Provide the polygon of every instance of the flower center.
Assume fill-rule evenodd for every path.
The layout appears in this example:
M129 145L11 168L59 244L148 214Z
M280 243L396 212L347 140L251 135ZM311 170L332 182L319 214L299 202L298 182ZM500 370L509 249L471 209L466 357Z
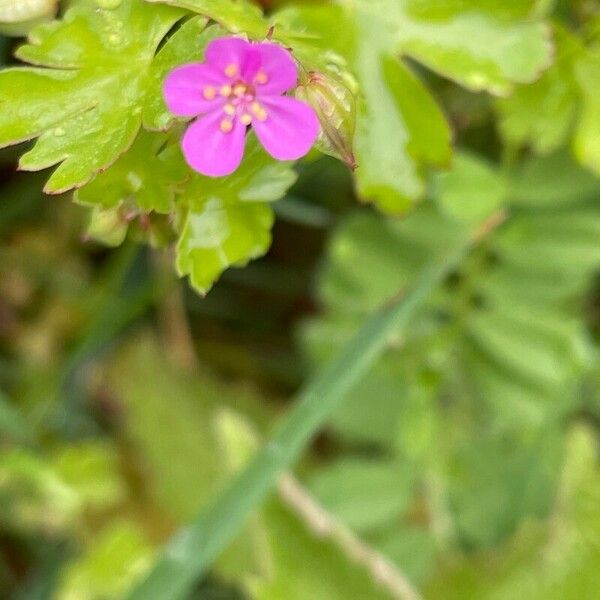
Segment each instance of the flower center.
M241 123L246 126L251 124L255 118L260 121L266 120L268 113L261 103L257 100L254 86L247 83L241 80L237 80L231 84L224 84L218 91L219 95L227 100L223 107L224 117L220 124L220 128L223 133L228 133L233 130L234 119L238 118ZM257 83L266 83L266 75L259 73L256 78ZM210 93L212 99L216 96L216 90L213 89ZM206 99L206 88L203 93Z

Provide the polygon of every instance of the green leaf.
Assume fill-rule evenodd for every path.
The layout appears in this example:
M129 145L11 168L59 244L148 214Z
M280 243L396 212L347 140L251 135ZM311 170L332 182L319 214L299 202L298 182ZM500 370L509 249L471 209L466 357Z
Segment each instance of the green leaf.
M57 447L50 458L46 459L30 451L16 449L0 455L0 518L26 530L31 529L35 531L44 530L58 533L76 529L85 514L100 514L115 507L122 500L125 491L119 475L115 453L110 446L100 442L88 442Z
M191 518L215 491L219 481L220 466L214 459L217 448L215 436L211 426L211 415L218 396L207 380L202 386L196 380L185 377L167 363L156 342L146 335L125 346L116 359L110 372L110 382L126 417L126 434L141 462L148 494L166 515L177 522ZM167 397L172 399L167 403L163 400Z
M567 207L578 204L583 200L595 201L600 195L600 179L578 165L573 159L568 156L565 150L550 156L541 158L532 158L516 168L509 182L509 194L512 202L517 205L529 208L557 208L563 206Z
M469 222L480 222L500 208L506 200L507 192L505 180L494 169L473 155L461 153L454 158L453 170L440 174L437 180L437 194L440 207L446 214L457 219Z
M75 200L83 204L112 208L122 206L133 210L154 211L162 213L171 213L174 209L173 201L177 184L182 182L189 173L178 146L172 144L164 148L168 140L167 136L141 132L128 152L106 171L95 176L93 180L75 193Z
M101 9L93 0L83 0L67 10L64 19L40 26L32 32L29 43L18 50L18 57L40 68L11 68L0 72L0 145L7 145L34 138L39 138L34 147L21 158L20 167L25 170L38 170L59 164L46 186L46 192L57 193L83 185L96 173L110 165L132 145L140 126L149 83L149 71L157 46L170 28L183 14L178 10L162 6L150 7L140 0L123 0L115 9Z
M600 104L598 97L600 90L597 83L600 77L600 60L598 56L600 45L594 41L594 19L590 19L589 25L590 35L586 36L585 28L579 38L558 23L556 27L557 57L551 68L533 85L518 88L512 97L499 101L497 106L500 117L499 129L504 139L516 148L527 144L537 152L545 154L556 150L573 134L573 153L580 163L600 175L600 145L596 133L600 125ZM591 41L586 46L586 37Z
M145 0L150 3L161 3L181 7L208 17L221 25L226 29L234 33L244 33L251 37L258 39L265 38L269 28L269 21L263 17L261 9L255 4L247 0Z
M424 190L421 163L445 164L450 158L450 130L439 108L421 83L403 64L396 61L389 55L382 53L373 42L378 36L376 23L369 24L368 16L361 22L363 45L359 48L356 69L358 79L364 94L364 102L359 102L358 123L356 141L356 153L359 169L357 173L359 192L362 197L374 201L385 212L402 212L409 207L412 199L422 196Z
M397 213L405 211L413 201L423 196L425 191L424 174L427 166L445 166L449 161L451 136L449 126L434 99L398 56L408 57L472 90L484 90L497 94L507 94L515 82L532 82L549 63L551 52L548 27L536 20L543 11L537 11L534 2L507 5L491 0L482 6L474 2L454 2L447 5L436 0L422 2L386 0L360 0L354 3L344 3L342 7L296 8L283 12L282 19L287 26L318 37L313 43L332 48L346 58L359 83L358 118L355 145L358 167L356 174L359 193L365 199L374 202L386 212Z
M575 155L581 163L593 170L596 174L600 175L600 137L597 133L600 129L600 61L599 55L600 51L600 43L590 48L588 53L575 64L575 75L581 91L582 99L582 105L580 119L575 133L574 144Z
M206 45L213 39L225 34L221 28L216 26L206 27L207 20L203 17L194 17L183 23L165 42L151 64L147 86L147 97L143 111L143 124L147 129L156 130L165 130L172 124L175 118L167 109L163 96L162 87L165 77L174 67L191 62L202 62Z
M180 198L189 208L185 216L177 249L177 268L180 275L189 275L192 285L202 294L206 293L224 270L230 266L243 266L249 261L265 254L271 243L271 230L274 220L273 210L265 203L282 197L297 177L288 163L273 160L260 147L254 138L250 138L243 163L235 174L218 180L198 175L194 177Z
M189 275L192 286L202 294L206 294L221 273L230 266L245 266L249 260L265 255L271 243L271 230L274 220L272 209L266 204L256 203L227 202L219 198L208 198L195 209L188 212L178 244L176 265L180 276Z
M70 562L62 574L55 597L58 600L68 600L76 598L82 600L95 600L99 598L110 600L122 598L124 593L139 574L145 572L151 563L153 552L139 527L130 522L117 520L98 535L79 557Z
M265 508L265 522L267 523L268 541L272 556L273 565L270 576L251 583L252 597L258 600L304 600L308 598L321 598L329 600L345 600L349 598L359 598L363 600L384 600L393 597L379 586L359 567L349 564L348 558L339 549L326 540L318 539L296 518L286 509L277 503L272 502Z
M573 58L581 49L578 39L561 26L555 26L556 58L552 66L543 74L539 80L529 85L518 87L510 97L497 101L497 108L499 115L499 129L506 142L517 147L528 144L537 152L545 154L554 151L562 145L569 134L575 117L578 98L578 92L573 72Z
M99 442L88 442L65 446L53 453L52 460L52 466L57 476L77 494L80 503L90 510L105 510L114 506L124 497L125 490L118 471L118 466L116 453L110 445Z
M556 505L552 518L542 523L527 523L501 553L479 555L448 569L428 587L427 598L450 600L464 598L476 600L525 597L535 600L593 600L600 583L600 575L597 567L600 556L597 541L600 534L600 473L598 469L596 440L593 432L581 425L573 428L567 439L566 453Z
M309 480L309 487L325 508L354 530L359 532L383 525L400 516L407 508L410 498L413 475L408 467L393 461L384 461L349 459L342 459L319 469L318 473Z
M439 0L427 0L417 3L410 0L397 3L381 0L391 13L391 18L399 46L403 52L426 66L474 91L485 90L495 94L507 94L515 82L533 82L550 63L552 48L549 29L546 24L522 20L513 12L513 19L507 21L503 16L503 2L492 1L483 6L471 1L470 11L460 2L451 3L440 15ZM377 3L370 3L370 9L378 11Z
M85 238L112 247L120 246L126 238L129 227L127 219L120 208L110 208L106 209L100 206L95 206L90 213L88 223L85 234Z

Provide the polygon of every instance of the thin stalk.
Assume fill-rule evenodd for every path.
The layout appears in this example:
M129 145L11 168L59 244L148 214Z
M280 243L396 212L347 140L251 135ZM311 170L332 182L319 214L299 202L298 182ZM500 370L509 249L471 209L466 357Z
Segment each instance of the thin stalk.
M440 261L423 270L413 285L406 292L393 299L369 319L339 355L298 394L295 405L271 439L230 484L211 506L204 510L196 521L179 532L168 544L162 556L148 576L129 594L129 600L177 600L186 596L197 580L205 574L215 560L244 525L249 514L275 486L282 472L290 467L339 405L347 393L371 367L384 350L390 338L409 323L423 303L460 262L471 244L466 244L459 251L448 254Z

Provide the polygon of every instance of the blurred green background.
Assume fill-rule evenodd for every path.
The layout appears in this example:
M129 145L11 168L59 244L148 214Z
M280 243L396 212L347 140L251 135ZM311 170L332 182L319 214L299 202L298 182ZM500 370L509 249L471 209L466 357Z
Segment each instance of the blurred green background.
M384 356L353 391L305 455L293 478L289 474L189 598L203 599L322 600L388 598L593 600L600 597L600 361L600 164L590 165L573 144L574 127L584 118L589 148L600 145L600 19L594 2L559 2L552 16L556 31L587 49L589 95L577 91L570 45L558 46L556 61L537 83L521 87L505 101L470 92L429 73L418 71L445 109L454 131L456 152L450 168L430 175L427 198L402 218L385 217L356 200L351 173L331 157L300 164L298 182L274 208L277 216L269 255L242 269L230 269L204 298L175 276L169 251L151 249L130 238L111 250L85 237L89 213L65 196L44 196L41 191L47 175L17 172L15 166L23 147L0 150L0 597L9 599L104 600L120 598L149 569L162 544L216 495L287 409L294 392L338 351L376 308L413 281L417 273L486 216L492 218L475 249L421 308L409 328L391 340ZM5 65L18 39L3 37L0 48Z

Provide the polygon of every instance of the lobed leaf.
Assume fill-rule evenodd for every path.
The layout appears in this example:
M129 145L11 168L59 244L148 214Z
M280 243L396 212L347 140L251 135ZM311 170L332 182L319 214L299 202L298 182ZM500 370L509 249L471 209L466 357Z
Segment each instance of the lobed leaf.
M124 0L114 9L103 9L91 0L85 0L68 9L63 19L39 27L33 31L27 44L18 50L17 57L44 68L10 68L0 72L0 145L8 145L38 137L33 148L22 157L20 167L25 170L39 170L59 164L44 189L51 193L58 193L85 184L97 172L105 169L131 146L139 130L148 90L149 72L156 48L166 33L182 15L182 11L164 6L149 7L140 0Z

